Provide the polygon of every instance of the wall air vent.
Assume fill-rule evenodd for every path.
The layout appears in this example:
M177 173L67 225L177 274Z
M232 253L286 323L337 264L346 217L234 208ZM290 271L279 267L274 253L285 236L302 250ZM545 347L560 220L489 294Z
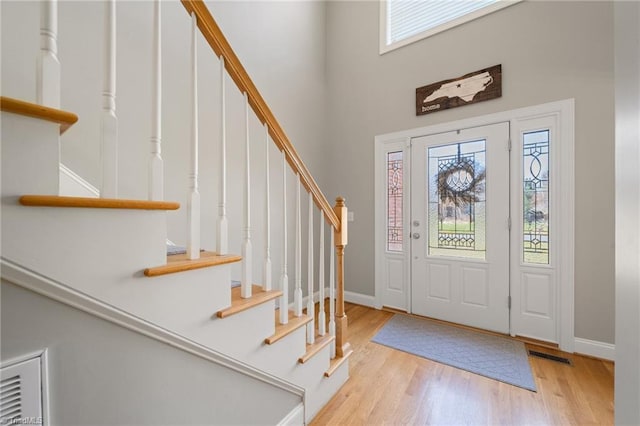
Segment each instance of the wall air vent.
M23 424L46 424L43 415L43 405L41 357L37 356L24 361L17 362L7 366L3 366L0 370L0 425Z
M22 406L21 378L18 374L14 376L4 379L0 383L0 424L9 424L15 419L22 417Z

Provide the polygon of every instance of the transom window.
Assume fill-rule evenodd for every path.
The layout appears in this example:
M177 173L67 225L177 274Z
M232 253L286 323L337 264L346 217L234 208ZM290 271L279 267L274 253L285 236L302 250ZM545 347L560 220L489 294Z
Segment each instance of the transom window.
M516 3L522 0L380 0L380 55L387 52L422 39Z

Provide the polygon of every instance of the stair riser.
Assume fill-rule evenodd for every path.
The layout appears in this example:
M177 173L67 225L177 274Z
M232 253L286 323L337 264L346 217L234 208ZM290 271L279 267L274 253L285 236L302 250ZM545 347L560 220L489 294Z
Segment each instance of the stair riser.
M203 321L196 326L188 330L184 330L187 336L203 344L243 361L247 360L251 354L260 353L265 337L274 333L275 325L273 321L274 301L272 300L256 306L250 309L222 319L215 317L215 311L210 312L208 321Z
M59 125L52 123L8 113L2 112L1 138L2 142L2 191L3 197L15 197L28 193L36 193L46 195L58 195L59 187L59 163L60 159L59 140Z
M106 209L81 209L69 208L25 207L3 198L3 214L2 218L4 255L25 266L35 268L43 274L66 284L77 286L89 292L110 290L118 284L142 276L143 265L165 262L166 219L164 211L133 211Z
M305 423L309 423L315 416L329 401L337 392L340 388L349 378L349 362L347 359L330 378L314 378L314 382L308 384L305 388L310 396L307 399L305 415Z
M305 327L302 326L272 345L263 344L262 349L258 352L252 353L246 358L246 362L280 377L288 377L297 369L297 357L304 355L306 348L306 334Z

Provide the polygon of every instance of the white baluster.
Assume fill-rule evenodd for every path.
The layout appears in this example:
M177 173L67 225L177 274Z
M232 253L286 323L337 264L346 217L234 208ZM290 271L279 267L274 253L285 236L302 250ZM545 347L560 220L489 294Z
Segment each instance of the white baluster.
M302 284L301 271L302 273L301 256L302 249L301 242L301 202L300 179L298 174L296 174L296 180L297 184L296 191L296 224L295 247L295 280L294 303L294 311L296 316L298 317L302 315L302 301L303 297L302 290Z
M244 198L244 238L242 246L242 255L243 261L242 265L241 298L249 298L252 294L252 251L251 236L250 215L251 211L250 204L250 156L249 133L249 108L248 95L245 91L244 95L245 109L245 175Z
M265 130L265 234L265 257L263 279L263 291L270 291L272 288L272 266L270 248L271 241L270 222L270 178L269 155L269 131L268 126L265 122L264 126Z
M335 253L334 230L330 228L330 260L329 283L329 335L335 337L336 333L335 314ZM331 359L334 359L336 355L336 347L335 340L333 340L330 347Z
M161 0L154 0L154 17L153 40L152 63L152 103L151 136L151 153L149 165L148 196L150 200L164 200L163 189L164 185L163 180L164 168L161 153L162 127L162 86L161 25Z
M118 126L115 101L116 93L116 11L115 0L108 0L105 4L105 64L104 77L101 143L102 175L101 198L117 198L118 178L117 174L118 164L118 151L117 147L118 135Z
M191 99L192 103L191 120L191 149L189 181L190 187L190 194L187 207L188 225L187 258L194 260L200 258L200 195L198 191L198 106L197 83L197 19L195 13L192 13L191 40Z
M319 285L318 283L319 291L319 311L317 320L318 324L318 334L323 337L326 333L325 300L325 287L324 254L324 237L325 239L324 230L324 215L321 210L320 219L320 231L319 254Z
M314 312L315 308L314 299L314 288L313 279L314 275L313 258L313 198L309 193L308 211L308 288L307 315L313 319L307 325L307 344L313 344L315 340Z
M55 108L60 108L60 63L57 54L57 0L46 0L41 2L40 50L37 61L37 101L39 104Z
M219 205L219 214L217 224L217 234L216 238L218 254L228 254L228 220L226 214L226 194L227 186L226 182L227 178L226 173L226 102L225 79L226 74L225 67L225 61L224 56L220 56L220 79L221 101L220 132L221 136L220 147L220 182Z
M282 215L283 219L283 231L282 229L283 239L282 268L281 274L280 287L282 294L280 301L280 308L279 312L280 316L280 324L288 324L288 294L289 290L288 283L288 276L287 271L288 267L287 262L287 212L286 189L286 178L287 168L286 155L283 149L282 153L283 165L283 203L282 207L283 211Z

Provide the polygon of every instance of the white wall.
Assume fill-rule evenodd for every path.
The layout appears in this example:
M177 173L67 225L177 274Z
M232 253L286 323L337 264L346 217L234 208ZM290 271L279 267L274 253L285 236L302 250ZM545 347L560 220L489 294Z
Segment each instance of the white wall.
M615 2L615 68L616 86L615 97L616 119L616 363L615 386L615 422L620 425L640 425L640 372L638 365L640 358L640 84L639 80L640 70L640 2Z
M374 207L373 178L374 136L381 134L569 98L576 99L576 235L575 332L578 337L612 343L614 339L613 101L613 5L605 2L524 2L381 56L378 52L378 1L328 2L327 10L328 118L332 173L328 191L345 195L348 207L355 212L355 221L349 225L349 245L345 251L346 289L373 296L374 290ZM415 113L415 88L502 63L503 77L503 96L499 99L417 117Z

